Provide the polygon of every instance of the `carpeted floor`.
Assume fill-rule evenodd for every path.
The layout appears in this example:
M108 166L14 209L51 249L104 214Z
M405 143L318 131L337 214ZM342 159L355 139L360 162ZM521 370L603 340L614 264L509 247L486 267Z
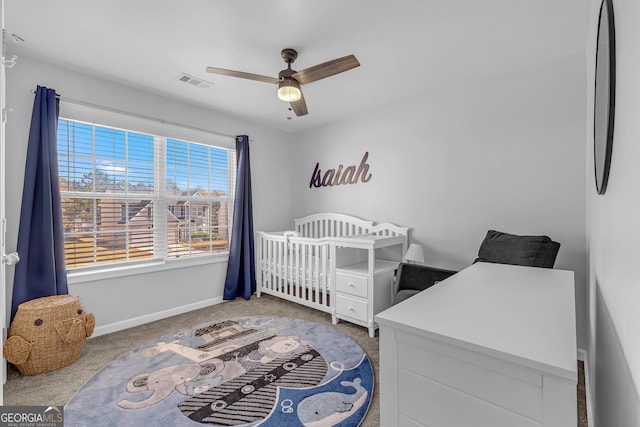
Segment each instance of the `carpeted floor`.
M80 387L104 366L123 354L157 337L181 328L186 328L214 320L222 320L233 317L263 315L294 317L335 327L339 331L351 338L362 347L369 357L373 366L375 379L373 398L368 412L361 427L380 426L380 411L378 375L379 360L378 337L370 338L367 329L342 321L332 326L331 315L299 305L265 295L260 298L252 297L250 301L238 299L114 333L89 339L85 344L81 356L71 365L59 370L30 377L21 375L13 366L9 365L7 382L4 386L4 405L45 405L64 406L67 402ZM578 427L587 427L586 408L584 401L584 376L581 372L578 390Z

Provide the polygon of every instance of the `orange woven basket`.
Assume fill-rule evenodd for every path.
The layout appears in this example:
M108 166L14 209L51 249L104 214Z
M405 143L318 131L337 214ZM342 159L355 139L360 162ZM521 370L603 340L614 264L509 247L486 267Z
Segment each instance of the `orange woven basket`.
M19 305L9 330L9 337L3 347L3 352L7 360L15 365L22 375L34 375L58 369L71 364L79 357L85 341L93 332L95 321L93 314L87 314L84 309L78 296L72 295L57 295L30 300Z

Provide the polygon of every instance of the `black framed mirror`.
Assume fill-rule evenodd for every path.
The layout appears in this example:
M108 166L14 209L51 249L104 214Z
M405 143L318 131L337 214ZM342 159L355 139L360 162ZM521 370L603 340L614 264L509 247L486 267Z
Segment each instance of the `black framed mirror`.
M598 25L596 55L594 113L594 164L596 189L598 194L604 194L606 190L611 162L614 126L616 62L615 53L615 30L613 8L613 0L603 0L600 10Z

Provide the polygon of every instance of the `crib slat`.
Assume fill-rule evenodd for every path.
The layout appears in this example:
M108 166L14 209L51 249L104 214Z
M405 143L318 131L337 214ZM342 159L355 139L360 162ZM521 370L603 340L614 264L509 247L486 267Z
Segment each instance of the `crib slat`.
M289 258L290 250L290 243L288 237L283 243L283 250L284 258L283 262L284 270L283 278L284 282L283 286L287 286L287 277L289 277L290 261L290 256Z
M313 271L313 260L314 246L312 243L309 247L309 250L307 255L308 257L308 268L309 269L305 270L306 274L306 279L305 283L306 289L308 289L309 294L310 298L312 293L313 278L311 274ZM312 298L309 299L313 300Z
M270 241L266 237L263 241L263 255L264 259L263 264L265 268L263 285L263 289L269 289L271 266L269 247Z
M293 283L296 288L300 288L299 277L299 273L303 267L302 266L303 253L305 245L300 243L297 247L296 252L296 256L297 260L296 265L295 274L292 274L292 277L294 277Z
M316 245L314 248L315 252L314 263L315 265L311 283L312 283L313 301L318 303L319 299L319 286L321 278L319 265L320 257L319 251L320 247Z
M272 290L275 291L279 288L278 260L277 257L278 252L277 241L273 240L275 241L272 241L272 255L273 269L272 273L273 277L272 284Z
M307 244L305 245L304 246L304 250L301 256L302 260L302 263L300 271L300 281L303 282L299 285L303 285L305 283L307 267L307 260L308 244Z
M261 265L262 261L262 252L261 247L262 243L262 239L260 235L257 235L257 244L256 248L257 252L254 262L255 262L256 278L257 282L256 285L257 297L261 297L261 286L263 281L262 276L262 269Z
M268 249L269 240L263 237L262 244L262 248L263 260L261 260L263 267L263 281L262 288L268 290L269 285L270 281L270 277L269 275L271 270L270 257Z
M273 246L273 241L269 240L268 242L267 240L267 261L268 270L267 289L272 290L274 276L273 278L273 269L275 265L273 261L273 251L272 244Z
M325 252L326 246L320 246L319 249L318 260L319 258L319 264L317 274L318 303L323 305L325 300L324 296L326 288L325 279L326 281L326 268L325 270L326 253Z
M273 242L273 254L274 270L273 275L274 273L274 278L272 286L274 291L279 291L281 287L280 282L281 271L278 271L280 267L279 262L279 244L277 240Z
M298 287L299 285L298 273L300 269L300 252L302 249L302 244L296 241L292 246L291 261L291 269L289 278L289 282L291 291L294 295L298 295L299 293Z
M287 274L286 263L287 265L286 259L287 247L286 238L285 240L280 242L279 246L281 255L281 265L283 269L283 271L281 275L281 288L284 292L286 289L288 284L287 281Z
M282 270L284 256L283 252L283 242L278 240L277 245L278 254L277 257L277 264ZM284 288L286 285L286 274L285 276L286 271L282 271L279 275L279 281L278 285L281 292L283 292Z

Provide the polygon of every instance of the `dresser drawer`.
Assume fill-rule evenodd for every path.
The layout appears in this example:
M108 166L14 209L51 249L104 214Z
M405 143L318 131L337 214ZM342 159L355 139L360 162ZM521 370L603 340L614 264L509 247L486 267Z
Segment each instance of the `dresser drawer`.
M363 322L367 322L367 311L368 305L367 301L362 300L343 295L336 295L336 311L339 316L344 316Z
M336 272L336 291L346 293L353 295L364 298L367 298L367 277L363 276L350 274L341 272Z
M538 426L544 422L543 381L542 375L531 369L495 358L465 351L433 341L419 339L417 335L398 332L396 350L398 366L403 366L403 372L398 379L399 401L408 403L401 405L401 411L410 416L426 414L413 419L425 422L429 419L446 418L448 409L452 407L463 408L467 414L475 413L475 419L494 420L483 424L493 426L503 425L514 426L531 425L516 419L524 417L533 425ZM435 423L439 425L461 425L465 423L448 413L449 422ZM421 390L420 398L411 397L411 392L404 394L403 390ZM423 399L430 394L430 399Z

